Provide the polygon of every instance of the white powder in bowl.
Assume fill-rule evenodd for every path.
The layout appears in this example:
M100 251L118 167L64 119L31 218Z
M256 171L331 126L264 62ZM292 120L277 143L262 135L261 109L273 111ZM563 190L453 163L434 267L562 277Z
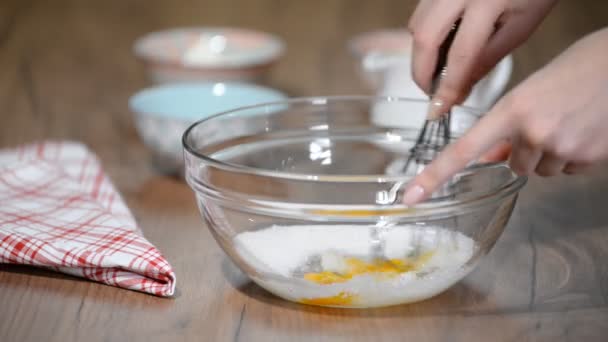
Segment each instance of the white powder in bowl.
M296 226L273 226L261 230L241 233L234 238L236 248L242 259L259 274L254 281L271 292L292 301L319 305L349 307L368 307L392 305L422 300L440 293L464 277L474 266L469 262L476 248L473 240L461 233L438 227L407 225L392 227L383 233L385 259L374 259L371 235L373 226L350 225L300 225Z

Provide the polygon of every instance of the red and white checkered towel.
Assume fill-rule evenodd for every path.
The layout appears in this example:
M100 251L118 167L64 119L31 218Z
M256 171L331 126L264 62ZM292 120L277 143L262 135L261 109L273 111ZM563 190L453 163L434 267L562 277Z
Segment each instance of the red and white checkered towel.
M173 296L176 278L171 266L155 247L144 238L129 210L103 170L96 156L81 144L70 142L46 142L0 151L0 263L22 264L48 268L107 284L161 296Z

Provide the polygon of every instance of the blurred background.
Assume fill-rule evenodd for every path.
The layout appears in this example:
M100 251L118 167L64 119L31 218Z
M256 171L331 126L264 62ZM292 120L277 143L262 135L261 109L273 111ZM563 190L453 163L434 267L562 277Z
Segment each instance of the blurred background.
M270 71L266 84L294 96L368 93L369 89L356 74L353 59L347 48L347 40L360 33L379 29L404 27L417 2L412 0L182 0L113 0L105 1L61 0L2 0L0 6L0 148L44 138L79 140L89 145L102 159L115 167L136 163L146 169L146 152L136 133L128 106L128 98L137 90L150 85L142 66L134 57L131 47L136 39L149 32L184 26L233 26L260 30L278 35L286 43L286 53ZM608 24L608 5L602 0L562 1L532 38L514 53L514 69L510 85L517 83L584 34Z

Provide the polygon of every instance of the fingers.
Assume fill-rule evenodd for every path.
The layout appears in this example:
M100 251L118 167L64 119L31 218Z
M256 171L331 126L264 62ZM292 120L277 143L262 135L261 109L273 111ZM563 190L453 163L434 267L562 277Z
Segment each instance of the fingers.
M555 3L555 1L545 1L539 2L540 6L534 6L524 11L519 11L517 15L507 12L496 20L499 22L498 29L492 36L480 57L478 59L478 63L477 67L473 73L473 79L478 80L482 78L503 58L516 48L521 45L540 23Z
M496 145L477 160L481 163L492 163L507 160L511 155L511 166L514 170L518 169L517 173L524 174L529 174L533 169L537 175L545 177L554 176L562 173L573 174L584 172L589 166L583 164L569 163L557 157L553 154L546 152L539 158L539 153L528 145L522 147L520 143L514 148L509 141L505 141Z
M484 77L506 56L521 42L514 42L513 29L512 30L513 23L507 23L497 31L493 35L485 48L478 58L478 62L471 74L472 83L475 83Z
M513 148L509 163L514 172L520 175L527 175L534 172L542 156L542 151L538 148L530 144L520 136L518 136L513 139Z
M500 143L499 143L493 147L487 152L481 156L478 160L481 163L493 163L507 160L511 153L512 149L512 145L510 141L505 141Z
M540 160L536 167L535 172L539 175L545 177L555 176L561 174L566 164L567 163L563 160L550 153L545 153Z
M428 15L421 19L414 17L415 27L412 27L414 40L412 56L412 75L415 81L423 91L430 93L432 75L436 66L439 47L456 21L462 13L464 0L434 0L430 8L423 10L433 15Z
M422 20L427 17L428 11L433 5L434 0L420 0L414 12L410 18L408 25L410 32L413 32L420 22Z
M474 160L499 142L508 138L516 127L516 123L511 120L510 116L497 105L494 110L485 116L463 136L452 144L448 145L442 153L416 177L410 183L407 187L403 200L404 204L408 205L412 205L424 200L430 196L440 185L460 170L464 169L469 162Z
M590 165L573 161L569 163L550 152L555 147L550 144L535 144L526 139L521 133L527 122L513 114L508 107L508 102L499 101L499 103L463 136L459 139L445 148L432 163L428 166L407 185L403 199L403 203L410 206L425 200L429 197L447 180L483 154L485 158L491 159L505 156L509 150L509 145L507 141L511 141L509 162L513 171L521 175L525 175L535 172L542 176L553 176L561 173L572 174L584 172Z
M466 9L458 32L448 55L448 60L445 74L439 83L439 88L434 95L432 101L433 105L429 107L428 117L432 119L438 117L449 110L453 105L462 101L467 96L465 92L471 88L472 74L476 67L479 57L494 31L495 23L501 13L500 8L496 8L492 2L480 2Z
M591 165L584 163L568 163L564 166L563 171L563 173L570 175L574 175L583 173L587 171L587 170L591 168Z

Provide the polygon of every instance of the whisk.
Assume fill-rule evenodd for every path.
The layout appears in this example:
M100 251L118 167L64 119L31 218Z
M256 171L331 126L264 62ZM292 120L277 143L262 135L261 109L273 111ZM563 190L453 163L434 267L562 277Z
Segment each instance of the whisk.
M405 174L411 173L410 168L415 167L412 174L417 174L421 172L424 167L432 162L439 153L450 141L450 128L451 114L449 110L448 112L436 119L426 119L422 128L410 152L403 168ZM446 73L447 56L454 39L460 23L460 18L453 26L443 43L440 47L438 55L438 60L433 74L430 94L432 98L438 88L440 81ZM376 196L376 203L383 205L396 203L401 194L404 181L396 182L388 191L378 192Z

